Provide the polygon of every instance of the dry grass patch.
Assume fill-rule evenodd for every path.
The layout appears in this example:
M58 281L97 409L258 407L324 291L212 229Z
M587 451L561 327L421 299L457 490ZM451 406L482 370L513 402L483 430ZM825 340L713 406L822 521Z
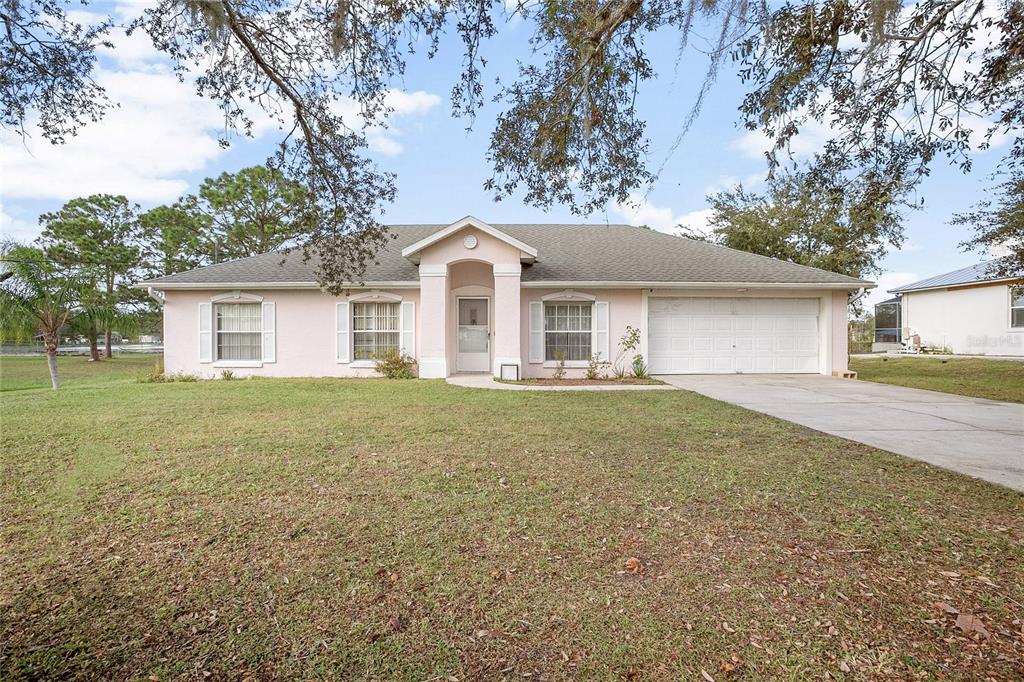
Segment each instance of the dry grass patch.
M809 677L1019 677L1024 649L1024 495L684 392L515 392L460 389L440 382L360 380L268 380L177 384L133 384L62 392L22 391L3 395L0 555L0 678L362 678L381 679L612 678L695 679L704 671L716 679L803 679ZM969 612L986 631L963 632L956 617Z

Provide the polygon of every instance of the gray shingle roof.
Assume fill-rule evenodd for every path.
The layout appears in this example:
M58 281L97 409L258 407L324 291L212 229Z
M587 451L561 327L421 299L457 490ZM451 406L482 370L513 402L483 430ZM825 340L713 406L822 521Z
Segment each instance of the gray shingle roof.
M491 226L536 248L538 252L536 263L523 266L522 281L527 282L555 281L664 283L751 283L848 285L853 288L872 284L868 281L703 242L627 225L539 224L497 224ZM285 255L275 252L209 266L152 280L144 283L157 288L162 284L289 283L310 283L316 280L316 258L304 263L301 252L296 251ZM393 225L394 240L376 256L377 263L369 266L362 279L366 282L418 281L418 268L401 254L402 249L442 229L447 225Z
M938 275L890 290L890 293L901 293L918 290L936 288L1002 279L1005 277L995 275L995 269L1000 259L996 259L979 263L950 272Z

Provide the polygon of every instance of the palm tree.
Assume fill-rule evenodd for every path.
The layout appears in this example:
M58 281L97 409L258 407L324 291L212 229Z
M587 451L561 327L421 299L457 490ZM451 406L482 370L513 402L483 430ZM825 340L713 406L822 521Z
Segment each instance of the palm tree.
M18 339L31 338L38 333L42 335L53 390L60 388L56 357L61 329L74 318L78 311L78 301L83 283L77 275L57 267L47 260L41 249L5 241L0 247L0 333L4 339Z

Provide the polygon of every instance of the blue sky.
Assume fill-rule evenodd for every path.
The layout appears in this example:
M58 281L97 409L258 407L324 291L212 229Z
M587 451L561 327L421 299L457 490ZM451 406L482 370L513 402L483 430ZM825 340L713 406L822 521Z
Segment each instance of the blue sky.
M226 151L215 142L223 120L213 105L198 98L189 84L179 84L143 34L130 37L115 36L116 49L102 56L98 79L122 105L102 122L88 127L64 147L54 147L37 136L23 142L7 131L0 132L3 148L0 229L18 239L29 240L38 235L37 215L57 208L72 197L98 192L124 194L144 208L172 201L182 193L194 191L203 178L264 161L281 133L267 121L258 120L254 139L236 138ZM467 121L451 117L448 96L462 62L459 42L448 39L435 60L413 57L404 80L394 83L390 103L396 108L389 128L370 131L371 155L381 168L398 174L398 197L383 216L387 222L450 222L468 213L490 222L578 222L582 219L559 207L546 213L514 199L496 203L481 185L490 175L485 156L497 107L491 103L479 113L473 131L465 131ZM754 186L764 175L763 140L737 127L737 109L745 90L726 63L699 117L674 154L668 154L702 80L707 64L699 38L684 54L676 70L677 38L668 32L649 39L647 49L659 76L641 87L637 105L648 122L651 167L665 166L660 178L647 195L639 194L632 205L613 205L585 220L642 223L670 232L680 222L701 226L707 214L706 194L739 182ZM974 155L975 168L969 176L944 163L935 163L931 176L919 188L925 209L906 215L906 245L886 256L880 290L981 261L978 253L964 253L957 245L969 235L965 228L948 225L952 213L968 209L986 189L985 175L992 171L1005 146ZM484 82L515 77L515 56L525 55L530 24L512 21L483 50L490 63ZM821 144L827 131L810 130L794 145L794 154L806 153ZM885 296L881 290L871 297L876 300Z

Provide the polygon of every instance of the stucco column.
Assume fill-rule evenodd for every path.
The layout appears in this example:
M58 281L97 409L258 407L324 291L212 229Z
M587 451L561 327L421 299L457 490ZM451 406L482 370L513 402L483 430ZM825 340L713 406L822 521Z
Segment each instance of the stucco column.
M446 342L448 295L447 264L421 264L419 268L420 282L420 341L419 376L423 378L443 378L448 376Z
M500 376L501 364L514 364L520 367L521 377L520 324L520 306L521 264L497 264L493 265L494 287L494 361L493 372L495 376Z

